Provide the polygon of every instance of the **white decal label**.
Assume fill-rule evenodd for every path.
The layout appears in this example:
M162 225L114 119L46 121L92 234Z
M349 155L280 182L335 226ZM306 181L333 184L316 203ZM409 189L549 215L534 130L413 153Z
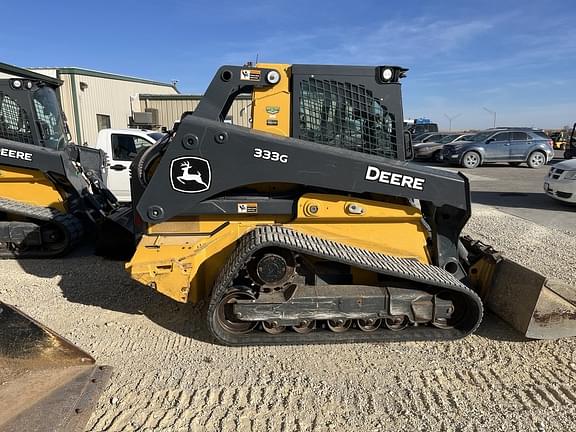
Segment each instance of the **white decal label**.
M5 157L27 161L32 161L32 153L25 152L21 151L11 150L13 149L0 148L0 156Z
M277 152L266 149L254 148L253 157L271 161L275 162L286 163L288 162L288 155L284 154L281 154Z
M373 166L368 166L366 172L365 179L369 181L375 181L381 183L423 191L425 179L397 173L382 170Z

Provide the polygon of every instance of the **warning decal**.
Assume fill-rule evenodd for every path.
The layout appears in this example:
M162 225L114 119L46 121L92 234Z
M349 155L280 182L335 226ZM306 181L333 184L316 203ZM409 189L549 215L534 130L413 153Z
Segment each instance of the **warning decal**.
M256 203L238 203L237 206L237 212L240 213L250 214L251 213L253 214L258 213L258 204Z
M240 75L240 79L242 80L255 81L260 81L261 75L261 71L256 69L257 70L251 69L242 69Z

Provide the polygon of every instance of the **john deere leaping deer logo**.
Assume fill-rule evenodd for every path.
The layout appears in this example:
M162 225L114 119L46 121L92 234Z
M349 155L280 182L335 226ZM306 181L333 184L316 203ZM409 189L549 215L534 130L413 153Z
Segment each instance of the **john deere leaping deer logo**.
M173 160L171 163L170 178L172 187L178 191L186 193L198 193L209 189L211 181L211 169L208 161L204 159L196 157L182 157Z
M177 177L178 181L183 184L186 184L191 181L202 185L206 188L208 188L208 184L203 181L201 173L197 170L195 174L191 174L190 171L193 167L189 161L184 161L179 165L182 171L182 175Z

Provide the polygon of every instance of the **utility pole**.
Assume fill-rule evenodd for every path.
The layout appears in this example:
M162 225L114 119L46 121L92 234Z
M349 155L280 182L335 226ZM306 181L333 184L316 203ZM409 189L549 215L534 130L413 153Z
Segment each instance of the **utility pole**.
M461 116L462 114L460 113L456 115L452 116L449 116L449 115L445 113L444 115L449 121L449 131L451 131L452 125L452 120L453 120Z
M483 107L484 110L490 114L494 115L493 116L493 128L497 127L496 126L496 112L489 109L485 107Z

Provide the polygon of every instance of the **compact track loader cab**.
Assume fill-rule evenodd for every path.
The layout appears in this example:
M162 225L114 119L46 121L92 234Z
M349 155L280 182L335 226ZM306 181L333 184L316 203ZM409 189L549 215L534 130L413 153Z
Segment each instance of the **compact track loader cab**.
M25 78L0 79L0 257L49 257L65 254L81 240L86 229L94 229L94 223L102 219L117 207L115 198L104 186L105 153L89 148L68 143L66 124L54 89L59 85L40 77L35 79Z
M575 334L575 323L561 314L575 309L563 296L545 318L537 314L543 292L559 298L559 294L547 288L545 279L522 280L528 269L507 266L507 279L500 271L508 261L480 242L460 242L460 234L471 213L469 186L466 176L428 168L408 162L412 153L409 143L404 141L400 80L407 70L392 66L377 67L262 64L255 66L224 66L218 70L195 113L184 115L174 132L138 156L132 165L132 187L136 224L141 234L137 249L127 267L133 278L180 302L195 302L208 297L208 327L216 339L227 344L271 344L352 341L440 340L462 337L477 329L483 314L483 303L471 284L472 278L487 299L494 293L519 304L529 291L532 304L523 309L521 304L502 314L509 322L515 313L521 316L517 328L533 337L555 337L558 324L554 321L559 315L563 334ZM252 94L252 130L223 123L235 96L245 93Z

